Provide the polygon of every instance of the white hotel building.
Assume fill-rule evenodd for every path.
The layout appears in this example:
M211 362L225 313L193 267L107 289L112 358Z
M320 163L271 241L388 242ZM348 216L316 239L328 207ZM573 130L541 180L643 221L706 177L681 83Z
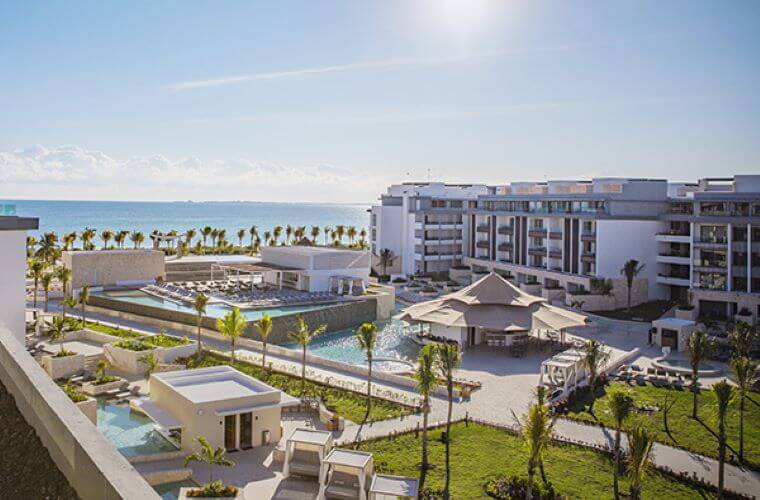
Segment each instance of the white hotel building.
M645 267L633 285L632 304L661 299L693 304L698 315L729 319L743 311L753 323L760 317L760 175L738 175L732 178L700 180L694 184L672 183L660 179L600 178L584 181L518 182L493 188L484 185L452 186L434 183L391 186L379 206L372 207L372 248L374 256L384 247L403 257L401 265L392 271L405 274L445 270L461 263L471 268L474 280L492 271L512 280L525 290L557 302L583 301L585 310L620 308L627 304L627 287L620 271L627 260L636 259ZM602 279L611 281L611 294L600 297L597 293ZM442 220L451 221L451 225L440 225Z

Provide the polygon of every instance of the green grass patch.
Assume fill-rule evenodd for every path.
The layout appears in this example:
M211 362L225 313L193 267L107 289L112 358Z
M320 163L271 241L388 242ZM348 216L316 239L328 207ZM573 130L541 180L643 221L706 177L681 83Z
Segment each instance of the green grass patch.
M637 305L632 307L630 313L626 308L607 311L593 311L593 314L614 319L650 322L659 318L673 306L672 301L656 300Z
M661 410L650 414L642 411L636 413L626 421L624 428L628 430L640 424L652 432L656 440L669 445L686 449L710 457L717 458L717 440L714 434L717 430L715 398L710 390L700 392L698 408L699 420L691 419L692 394L688 388L681 390L648 386L641 387L637 386L632 387L622 382L615 382L597 391L597 397L593 404L593 414L587 410L591 400L590 394L569 406L568 418L591 423L601 423L610 428L615 427L608 409L606 391L612 386L621 386L629 388L638 408L651 405L662 409L666 395L675 400L668 416L668 426L670 433L666 432ZM745 402L744 430L745 434L745 463L755 469L760 469L760 398L753 392ZM729 446L738 453L739 445L739 400L738 395L731 404L726 419L726 428Z
M363 421L366 411L366 396L349 390L322 385L307 380L305 386L305 395L314 397L321 396L327 407L348 420L355 422ZM259 365L254 365L246 362L236 361L233 366L240 371L260 380L295 397L301 397L301 378L290 375L276 372L270 372ZM414 413L414 408L399 403L373 398L369 421L377 421L384 420ZM195 367L215 366L230 363L227 358L215 354L205 353L202 361L193 365Z
M147 336L142 339L143 343L153 347L162 347L169 348L187 345L192 342L186 337L181 338L175 337L160 333L152 336Z
M86 329L105 334L127 339L136 339L144 336L145 335L129 329L122 329L87 321L85 327ZM67 322L72 329L78 330L83 328L82 321L76 318L71 317L67 317Z
M456 499L486 498L483 486L490 480L504 474L527 477L527 454L521 438L503 430L473 423L466 426L462 423L452 424L450 451L451 475L451 496ZM548 481L552 483L557 493L572 498L612 498L612 458L602 453L571 445L554 444L548 448L545 458L545 469ZM421 454L421 439L415 438L413 432L390 438L384 438L362 443L360 450L373 452L376 472L418 477ZM642 498L694 499L701 496L710 497L714 495L657 471L651 470L643 483ZM442 428L429 432L429 451L430 463L434 466L426 474L425 486L441 491L445 482L445 446L440 440ZM621 481L621 491L628 493L629 481L624 477ZM541 481L537 470L536 480Z
M152 349L152 347L139 340L124 340L113 343L113 345L120 348L138 352L150 350Z

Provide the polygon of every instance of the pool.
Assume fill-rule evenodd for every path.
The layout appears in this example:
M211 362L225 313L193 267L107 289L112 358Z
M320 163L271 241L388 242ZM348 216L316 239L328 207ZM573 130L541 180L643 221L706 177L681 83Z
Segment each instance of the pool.
M196 314L195 310L191 305L163 299L146 293L140 290L129 290L127 291L115 291L93 292L94 295L100 295L111 299L170 310ZM272 307L260 309L241 309L242 315L249 321L259 320L265 313L273 317L310 311L332 307L336 304L315 304L313 305L300 305L277 307ZM217 318L221 318L232 310L230 306L218 303L209 303L206 307L206 316Z
M177 500L179 496L180 487L195 487L199 485L196 482L190 479L154 485L153 488L163 500Z
M170 441L154 429L154 422L146 416L130 410L129 406L124 404L113 404L98 399L97 416L97 426L101 433L126 457L177 451L177 447Z
M659 369L670 370L680 373L692 373L692 368L688 359L684 357L661 357L653 360L652 365ZM723 371L707 362L703 362L698 365L698 375L705 376L716 376L721 374Z
M402 371L409 366L405 363L392 363L393 359L409 362L416 362L419 354L420 346L410 338L403 333L403 322L393 317L390 321L377 322L378 334L374 357L379 358L374 366L383 371ZM324 334L313 340L306 349L308 353L321 357L350 364L367 364L366 353L360 348L355 336L355 329L346 329ZM295 343L287 343L284 347L299 349ZM398 302L396 314L406 306Z

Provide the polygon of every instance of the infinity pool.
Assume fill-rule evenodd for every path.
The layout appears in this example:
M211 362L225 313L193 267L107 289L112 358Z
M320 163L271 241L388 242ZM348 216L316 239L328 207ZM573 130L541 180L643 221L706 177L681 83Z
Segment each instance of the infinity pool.
M177 311L196 314L195 310L190 305L160 298L146 293L140 290L130 290L128 291L117 291L93 292L93 294L101 295L111 299ZM313 305L302 305L264 308L260 309L241 309L241 313L248 320L259 320L265 312L273 317L310 311L332 307L335 304L315 304ZM230 306L211 302L206 308L206 316L221 318L232 310Z
M117 405L98 400L97 417L97 426L101 433L126 457L176 451L177 447L162 435L154 429L153 421L146 416L130 410L129 406L122 404Z

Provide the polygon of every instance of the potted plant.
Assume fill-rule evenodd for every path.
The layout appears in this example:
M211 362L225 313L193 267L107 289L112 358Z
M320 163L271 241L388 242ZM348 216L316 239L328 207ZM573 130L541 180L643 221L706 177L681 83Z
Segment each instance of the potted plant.
M70 326L66 319L61 316L57 316L52 319L52 322L48 330L48 336L51 343L60 342L60 346L59 350L56 354L43 356L42 361L42 365L51 378L55 380L68 377L80 373L84 370L85 360L85 355L81 354L65 349L64 344L65 335L72 331Z
M69 398L85 415L93 424L97 424L97 401L82 392L68 380L63 387L63 391Z
M179 499L194 498L242 498L241 491L238 487L224 485L223 481L219 480L213 480L213 467L230 467L235 466L234 462L226 458L226 452L224 448L220 447L214 449L203 436L198 436L197 440L200 445L199 450L185 457L184 464L186 468L189 463L195 461L202 463L208 466L209 476L209 482L197 488L181 488L180 492Z
M123 379L119 377L106 374L106 369L110 366L108 362L104 360L98 362L96 370L96 377L94 381L87 382L82 385L82 391L86 394L92 396L97 396L123 387L127 382Z

